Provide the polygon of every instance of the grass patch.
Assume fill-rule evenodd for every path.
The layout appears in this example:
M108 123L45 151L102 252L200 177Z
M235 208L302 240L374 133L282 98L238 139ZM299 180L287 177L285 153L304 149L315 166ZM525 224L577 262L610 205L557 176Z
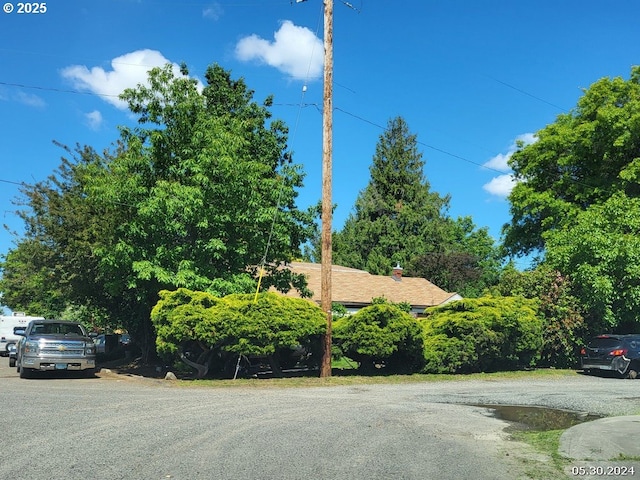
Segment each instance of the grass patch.
M513 439L527 444L531 446L538 452L551 459L553 469L558 473L558 478L565 478L564 471L566 466L570 463L568 459L559 454L560 438L565 430L560 430L536 431L517 431L512 433ZM547 478L541 470L540 474L544 476L534 476L534 478Z
M559 466L563 466L566 459L559 454L560 437L564 432L566 430L551 430L547 431L518 431L511 433L514 439L528 444L535 448L539 452L547 455L555 461Z
M616 457L610 460L615 461L629 461L640 462L640 456L626 455L621 453Z
M258 378L239 378L235 380L217 379L212 378L202 379L192 379L193 371L187 372L182 372L176 369L170 369L181 379L172 383L185 387L193 386L220 387L285 388L324 387L346 385L403 384L433 382L477 380L490 382L494 381L543 378L558 378L576 376L576 370L560 369L535 369L523 371L514 371L487 373L465 374L397 374L387 373L384 368L372 373L364 374L353 368L355 364L347 359L332 362L332 376L328 378L318 378L318 371L297 372L288 376L279 378L261 374ZM125 358L99 364L99 368L106 368L111 370L115 373L158 379L163 377L166 370L158 369L153 365L144 365L139 358L132 360Z
M545 369L526 371L487 373L460 375L433 374L387 375L382 373L375 375L357 375L353 369L341 370L334 368L332 376L327 378L319 378L313 374L302 376L282 378L258 378L229 380L213 379L185 380L178 382L181 386L229 387L274 388L319 387L351 385L396 384L403 384L433 382L478 380L483 381L498 381L508 379L558 378L576 375L575 370L563 370Z

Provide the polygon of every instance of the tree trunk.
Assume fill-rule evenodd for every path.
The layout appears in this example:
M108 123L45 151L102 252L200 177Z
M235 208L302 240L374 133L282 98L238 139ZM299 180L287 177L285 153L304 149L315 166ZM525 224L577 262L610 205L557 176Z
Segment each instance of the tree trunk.
M280 363L277 358L276 355L269 355L268 357L269 363L271 367L273 375L277 377L282 377L283 375Z

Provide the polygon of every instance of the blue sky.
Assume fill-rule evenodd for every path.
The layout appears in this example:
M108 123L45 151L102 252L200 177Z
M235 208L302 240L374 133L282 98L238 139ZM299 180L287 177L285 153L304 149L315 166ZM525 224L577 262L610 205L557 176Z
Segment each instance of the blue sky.
M631 66L640 63L640 3L636 0L602 1L580 0L497 1L353 0L349 3L334 0L334 116L333 199L337 206L333 229L339 229L350 212L358 192L366 186L375 145L389 119L402 115L417 138L426 162L425 173L434 191L451 196L450 216L471 216L477 226L486 226L497 240L502 225L510 220L506 198L511 183L506 162L517 138L532 142L534 133L575 106L584 89L603 76L628 78ZM16 230L22 227L11 201L19 192L16 183L42 180L58 166L63 151L52 143L91 145L101 151L118 139L117 126L133 121L116 97L123 89L144 81L147 69L167 62L187 64L193 76L201 78L208 64L219 63L236 77L243 77L259 102L272 93L275 98L274 117L283 119L290 127L290 143L296 162L304 165L307 176L298 200L301 208L315 203L321 197L323 0L218 0L48 0L45 13L17 14L17 1L13 13L0 13L0 203L3 223ZM0 255L13 245L11 234L0 231Z

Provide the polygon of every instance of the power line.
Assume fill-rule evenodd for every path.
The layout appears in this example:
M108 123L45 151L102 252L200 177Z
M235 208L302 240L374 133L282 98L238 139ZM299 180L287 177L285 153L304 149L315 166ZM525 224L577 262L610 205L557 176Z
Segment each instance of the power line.
M84 95L94 95L100 97L104 97L119 98L119 95L113 94L104 94L90 91L88 92L76 90L53 88L55 87L46 87L29 85L14 83L0 81L0 85L23 88L36 90L43 91L48 91L60 93L66 93Z
M75 90L61 89L50 87L34 86L0 81L0 85L10 86L45 91L50 91L59 93L63 93L87 95L95 95L101 97L106 97L119 98L119 95L109 94L103 94L91 92L86 92ZM427 148L457 159L504 175L504 171L498 170L466 158L443 149L420 141L416 142ZM338 107L334 107L334 111L339 111L368 124L384 130L386 128L377 123ZM299 109L311 106L321 111L319 105L315 103L304 103L302 100L298 103L273 103L274 106L292 106Z
M524 95L528 96L532 98L555 108L563 112L567 112L568 110L530 93L523 90L510 84L485 74L484 76L496 82L514 90Z
M505 172L469 159L456 154L450 152L441 148L431 145L421 141L416 141L416 143L430 149L465 162L475 165L484 169L490 170L502 174L506 173ZM338 107L334 107L334 110L340 111L347 115L357 119L363 122L371 125L383 130L385 130L385 127L381 125L347 111Z
M257 297L259 292L266 264L274 233L280 207L283 188L279 188L276 202L276 206L263 256L260 263L259 277L258 280L254 300L254 304L257 300ZM309 79L315 46L315 43L309 58L308 66L304 85L301 92L300 102L298 104L298 109L291 139L292 150L295 145L297 134L301 113L304 103L304 99L307 89L307 83ZM322 10L321 8L316 31L316 37L321 26L322 14Z
M0 183L4 183L11 184L19 186L24 186L27 185L23 182L18 182L2 179L0 179Z

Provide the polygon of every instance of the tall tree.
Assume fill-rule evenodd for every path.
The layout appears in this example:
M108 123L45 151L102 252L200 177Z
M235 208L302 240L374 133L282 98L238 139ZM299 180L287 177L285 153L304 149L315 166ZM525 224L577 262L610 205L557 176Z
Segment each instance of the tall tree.
M569 113L558 116L555 122L536 133L538 141L523 148L512 156L510 163L517 183L509 197L512 219L505 227L505 246L510 254L526 254L545 249L544 233L558 228L592 205L603 203L617 191L633 197L640 195L640 186L637 181L640 163L640 65L632 68L629 80L619 78L604 78L594 83L579 100L576 108Z
M577 107L537 133L538 141L513 154L511 164L518 182L510 196L512 220L505 228L505 247L510 254L524 254L536 251L541 253L541 262L571 279L572 291L583 307L586 326L594 333L602 329L628 331L638 328L635 313L640 305L640 273L635 266L640 258L640 248L635 238L640 232L637 214L640 197L640 66L632 67L630 78L603 78L589 87L578 101Z
M410 133L407 123L400 116L389 121L386 129L379 139L370 169L370 182L358 196L353 213L348 218L343 229L334 236L334 261L339 264L363 269L375 274L386 275L397 262L406 267L409 274L426 277L448 289L463 291L467 294L479 295L487 284L492 284L497 278L500 263L498 253L486 229L477 230L470 218L452 219L447 215L450 198L431 191L430 185L423 172L425 163L419 150L416 135Z
M370 182L357 197L354 210L347 220L342 231L336 234L334 258L335 263L364 269L373 274L388 274L396 261L405 265L416 252L432 250L442 236L447 227L444 215L448 207L449 197L441 197L438 193L432 192L423 172L424 162L418 148L416 135L410 133L408 125L402 117L390 120L384 133L379 137L370 171Z
M300 245L306 238L311 218L295 206L296 189L302 186L303 175L300 166L293 164L286 142L287 128L280 120L272 120L268 108L273 101L269 96L262 106L253 101L253 95L242 79L233 80L229 72L214 64L205 72L206 84L201 90L195 80L175 72L170 66L149 73L150 86L125 91L123 96L132 112L138 115L140 126L134 129L122 129L122 141L126 148L97 179L92 194L96 197L124 207L119 209L126 219L118 228L114 243L100 252L102 268L113 273L109 288L115 291L138 291L137 305L143 305L144 325L149 329L148 315L160 289L183 287L225 294L254 289L248 267L259 265L266 258L272 266L298 254Z
M253 93L242 80L233 80L229 72L216 65L207 68L205 86L168 66L149 71L149 85L126 90L122 96L140 123L134 128L122 127L116 151L103 157L89 156L91 161L70 162L68 169L53 176L47 183L30 189L34 194L27 197L31 211L25 219L34 226L28 232L28 238L46 244L57 258L55 267L65 271L64 277L73 295L81 296L83 286L99 284L99 292L92 292L148 347L148 354L155 343L149 315L160 290L182 287L207 291L220 295L250 291L256 286L251 272L264 260L273 265L298 255L300 244L306 240L312 217L295 206L295 199L303 178L301 167L294 164L287 148L287 128L281 121L272 119L269 110L272 101L270 97L261 105L253 101ZM79 237L72 262L58 261L73 249L68 239ZM50 218L50 212L59 205L64 215ZM44 189L49 193L43 197L35 193ZM69 212L87 212L78 216Z
M640 309L640 198L631 198L620 191L601 204L591 206L562 228L544 233L547 244L546 264L570 275L574 286L574 293L587 313L586 320L593 334L612 330L624 333L636 332L640 325L637 314Z
M98 311L105 302L94 303L101 288L97 257L93 254L92 249L114 225L113 219L95 213L84 194L88 179L86 173L90 166L103 165L106 159L88 147L78 148L74 151L64 147L71 158L63 157L59 168L46 180L21 187L21 197L17 201L21 208L18 212L25 224L25 237L17 242L16 248L9 251L2 262L3 275L0 284L4 302L13 308L48 317L61 317L69 306L93 304Z

